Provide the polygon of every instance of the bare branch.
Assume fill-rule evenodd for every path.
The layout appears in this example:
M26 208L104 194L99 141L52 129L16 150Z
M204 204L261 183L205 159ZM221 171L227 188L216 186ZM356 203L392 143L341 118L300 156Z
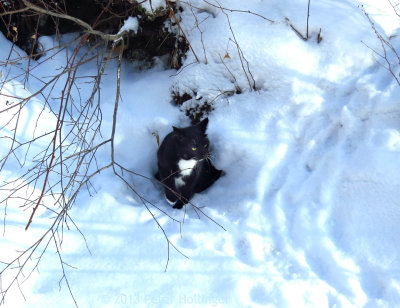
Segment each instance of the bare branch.
M253 15L261 18L271 23L275 23L276 22L271 19L267 18L257 13L247 10L231 9L224 7L222 7L218 2L218 6L205 0L203 1L205 2L211 6L217 8L234 13L234 12L245 13ZM183 3L185 3L192 6L190 3L186 2ZM193 7L197 8L194 6L193 6Z
M64 14L57 13L44 9L33 4L26 0L23 0L23 2L26 6L28 8L39 13L40 13L56 17L65 19L70 20L83 27L87 33L99 36L104 40L114 41L119 39L126 35L129 31L125 30L121 33L112 35L113 34L106 34L100 31L96 30L93 29L90 25L83 21L77 18Z
M308 41L309 37L309 25L310 9L310 0L308 0L307 16L306 34L306 38Z
M381 59L385 63L381 63L378 59L377 62L382 66L389 71L389 72L393 77L400 87L400 74L398 71L396 74L395 70L399 71L400 65L400 55L390 42L386 39L383 36L377 29L374 22L372 20L369 15L365 10L364 6L360 6L362 11L368 20L376 36L380 42L382 51L380 53L363 42L376 56ZM396 63L391 63L393 62L389 59L390 55L392 52L392 57L397 59Z
M172 8L169 1L170 0L166 0L167 5L171 15L172 15L181 32L189 46L192 52L196 59L197 63L201 63L200 62L187 37L181 26L179 21Z

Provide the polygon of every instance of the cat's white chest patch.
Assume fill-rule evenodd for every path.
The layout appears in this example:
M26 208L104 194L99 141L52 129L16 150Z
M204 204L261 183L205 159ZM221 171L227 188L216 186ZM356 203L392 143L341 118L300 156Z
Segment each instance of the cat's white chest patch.
M175 178L175 185L177 188L185 185L187 183L183 180L185 176L189 176L194 169L198 161L194 159L187 160L183 159L180 159L178 162L178 167L180 171L179 174L180 175Z
M194 159L184 160L186 159L180 159L178 162L178 166L180 170L180 174L183 176L189 176L194 169L194 168L198 161Z

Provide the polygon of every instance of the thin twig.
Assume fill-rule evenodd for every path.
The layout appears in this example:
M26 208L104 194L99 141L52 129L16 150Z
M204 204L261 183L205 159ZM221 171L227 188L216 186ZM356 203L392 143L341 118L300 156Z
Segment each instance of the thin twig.
M247 60L244 57L244 55L237 40L234 32L232 28L229 16L224 10L224 8L216 1L218 3L219 7L227 19L229 28L233 37L233 42L235 43L237 50L240 62L241 62L242 69L245 75L249 85L251 91L256 89L256 86L255 81L253 77L249 68L249 64ZM244 66L244 61L246 61L247 65L247 72L245 67ZM204 1L208 3L206 0Z
M121 38L126 35L129 31L130 30L125 30L120 33L116 34L106 34L100 31L96 30L95 30L87 23L79 19L66 14L62 14L53 12L42 8L35 5L26 0L23 0L23 2L26 6L28 8L39 13L40 13L60 18L70 20L84 28L87 33L99 36L104 40L113 41L117 40Z
M168 8L170 12L170 13L173 17L180 30L191 50L196 59L197 63L200 63L199 59L196 54L190 42L181 26L179 21L172 8L170 4L169 0L166 0L167 6L168 4Z
M200 33L200 38L203 50L205 62L206 65L208 63L206 49L204 45L203 35L203 31L200 28L200 24L198 19L196 15L193 10L193 8L194 7L190 6L191 12L195 19L195 23L196 27ZM209 18L209 16L207 16L201 23L205 21L205 20Z
M376 36L379 40L381 44L382 51L383 55L363 42L362 43L367 46L371 50L372 50L374 54L383 60L387 64L385 65L381 63L377 60L377 62L385 68L393 77L400 87L400 74L395 73L395 69L400 67L400 55L390 42L381 35L377 29L374 22L372 20L369 15L365 10L364 6L361 6L361 10L365 15L369 22ZM397 58L397 63L393 64L389 59L389 52L393 52L393 57Z
M310 39L309 38L309 25L310 9L310 0L308 0L307 16L307 20L306 33L306 40Z
M64 101L65 97L64 96L66 89L69 84L70 80L70 75L71 71L69 71L68 74L64 89L62 90L59 110L54 136L52 141L53 147L52 153L50 161L46 174L43 185L42 190L40 197L33 210L25 229L26 230L28 229L37 210L43 197L44 197L45 191L47 184L49 175L52 168L53 162L56 155L55 154L56 149L57 137L59 131L61 132L63 121L61 121L61 117L62 111L64 107ZM71 65L73 65L75 61L77 55L80 49L83 45L87 38L82 38L81 42L77 48L75 49L75 53L72 59Z
M252 15L259 17L270 22L271 23L275 23L275 21L271 19L265 17L260 14L247 10L231 9L224 7L222 7L218 2L218 6L206 0L203 1L213 7L221 9L234 13L234 12L251 14ZM185 3L192 6L190 3L182 1Z

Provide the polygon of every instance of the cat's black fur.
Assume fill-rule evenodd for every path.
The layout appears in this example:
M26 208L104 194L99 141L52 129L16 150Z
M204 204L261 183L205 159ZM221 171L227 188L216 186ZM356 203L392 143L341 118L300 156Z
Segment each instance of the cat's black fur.
M183 128L179 128L173 127L173 131L167 135L160 146L157 154L158 162L158 171L155 177L165 185L164 189L167 200L175 208L181 209L195 193L198 193L206 189L214 183L221 175L222 171L215 168L210 161L209 148L209 141L206 134L208 120L207 118L196 125Z

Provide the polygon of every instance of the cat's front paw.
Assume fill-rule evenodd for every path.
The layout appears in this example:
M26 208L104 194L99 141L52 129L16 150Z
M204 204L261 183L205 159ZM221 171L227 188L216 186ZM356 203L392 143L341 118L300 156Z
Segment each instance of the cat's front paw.
M184 204L183 203L181 200L178 200L173 207L173 208L178 209L182 209Z

